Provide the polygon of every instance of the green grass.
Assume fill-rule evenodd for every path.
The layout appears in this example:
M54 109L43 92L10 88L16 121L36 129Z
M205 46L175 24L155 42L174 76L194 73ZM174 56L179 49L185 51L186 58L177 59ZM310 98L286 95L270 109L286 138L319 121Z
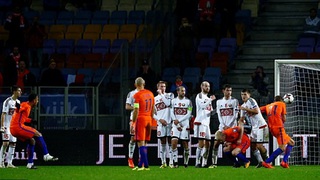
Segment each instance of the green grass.
M151 166L149 171L132 171L128 166L39 166L37 170L30 170L25 168L25 166L21 166L17 169L0 169L0 179L39 179L44 180L57 179L61 180L68 179L91 179L89 180L100 179L110 180L117 179L125 179L130 180L139 179L143 180L150 179L155 180L159 179L164 180L172 180L170 179L182 180L193 179L191 180L218 179L227 179L231 180L246 179L244 180L252 179L259 180L266 179L270 180L277 179L281 180L285 179L289 179L293 180L297 179L301 180L320 179L320 166L290 166L290 169L284 169L280 167L276 167L273 169L267 169L263 168L257 169L251 166L247 169L241 168L234 169L228 166L220 166L215 169L210 169L196 168L192 166L187 168L181 167L174 169L167 168L165 169L160 169L159 166Z

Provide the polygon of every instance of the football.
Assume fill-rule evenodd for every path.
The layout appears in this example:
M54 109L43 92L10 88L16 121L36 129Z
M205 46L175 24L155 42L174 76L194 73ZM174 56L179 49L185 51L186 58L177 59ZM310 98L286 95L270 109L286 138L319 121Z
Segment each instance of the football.
M294 96L290 93L286 93L283 97L283 101L287 104L291 104L294 100Z

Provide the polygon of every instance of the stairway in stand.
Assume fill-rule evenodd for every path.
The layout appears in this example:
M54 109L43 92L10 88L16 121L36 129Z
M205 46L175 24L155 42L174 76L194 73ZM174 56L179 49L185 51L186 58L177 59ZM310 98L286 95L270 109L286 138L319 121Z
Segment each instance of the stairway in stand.
M252 89L252 87L248 84L252 74L258 65L263 66L270 80L270 84L268 88L270 92L270 100L272 100L274 96L274 59L290 59L291 53L295 51L297 44L298 35L303 32L304 19L309 15L309 10L312 8L317 8L317 0L268 0L264 10L260 12L258 17L256 19L251 31L240 50L235 60L235 68L229 71L227 78L228 83L233 86L233 96L237 98L241 101L241 90L244 88Z

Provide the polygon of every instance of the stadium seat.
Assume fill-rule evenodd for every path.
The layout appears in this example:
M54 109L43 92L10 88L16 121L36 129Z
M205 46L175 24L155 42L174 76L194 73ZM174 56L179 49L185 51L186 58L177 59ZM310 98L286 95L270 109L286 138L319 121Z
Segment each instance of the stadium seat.
M91 53L91 49L93 45L93 40L91 39L79 39L76 43L74 50L74 52L80 54L84 54Z
M132 10L134 10L135 6L135 0L134 1L130 0L119 0L118 7L117 6L118 11L128 11L128 12Z
M178 67L167 67L163 69L162 76L162 80L172 83L174 83L177 75L180 75L180 68Z
M86 85L91 83L92 81L93 76L94 74L94 70L91 68L80 68L77 70L77 74L81 74L84 75L84 82L82 82Z
M93 14L91 22L93 24L97 24L101 25L108 24L109 22L110 15L110 11L106 10L105 11L101 11L97 10L99 11L94 11Z
M221 70L222 74L227 74L228 70L228 64L229 58L229 54L225 52L217 52L213 53L213 56L211 60L210 61L210 66L213 67L219 67Z
M122 24L126 24L127 20L127 11L113 11L110 16L110 18L109 23L112 24L116 24L120 25Z
M117 9L118 4L118 0L109 0L107 1L101 1L101 10L116 11Z
M88 10L80 10L75 13L73 23L76 24L84 24L82 25L90 24L91 22L92 16L92 12Z
M129 12L127 24L134 24L139 25L144 23L145 15L145 11L139 10L141 11L131 11Z
M110 48L110 53L118 53L120 50L123 44L124 43L128 41L127 39L115 39L112 43L112 44Z
M59 42L59 44L56 51L58 51L56 52L60 54L64 54L68 55L72 53L73 53L75 42L73 39L61 39Z
M103 58L103 54L99 53L88 53L90 54L85 54L83 66L84 68L88 68L97 69L101 67L101 62Z
M74 53L70 54L67 58L67 62L66 60L65 67L68 68L74 68L76 69L83 68L84 57L86 57L82 54L72 54Z
M153 10L154 2L154 0L137 0L135 7L135 10L141 10L146 11Z

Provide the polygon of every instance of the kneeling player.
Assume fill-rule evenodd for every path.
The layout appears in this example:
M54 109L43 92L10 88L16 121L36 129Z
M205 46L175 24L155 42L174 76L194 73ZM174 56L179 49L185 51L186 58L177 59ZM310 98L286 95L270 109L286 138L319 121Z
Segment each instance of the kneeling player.
M224 146L223 151L234 163L234 167L240 167L240 163L237 159L241 160L244 164L244 168L248 168L250 164L250 162L244 155L246 151L250 146L250 140L247 134L245 132L244 134L244 129L242 124L239 125L241 126L238 126L221 131L223 132L217 131L215 135L216 139L220 141L225 142L225 148Z
M184 166L186 167L188 166L189 154L189 150L188 143L190 135L189 124L189 123L191 116L192 109L192 105L191 101L187 98L185 96L185 87L181 86L177 88L177 92L178 96L172 100L171 116L173 121L171 133L172 139L171 138L172 148L172 157L174 165L173 167L177 168L178 166L178 151L177 146L179 138L182 142L182 143L184 150Z

